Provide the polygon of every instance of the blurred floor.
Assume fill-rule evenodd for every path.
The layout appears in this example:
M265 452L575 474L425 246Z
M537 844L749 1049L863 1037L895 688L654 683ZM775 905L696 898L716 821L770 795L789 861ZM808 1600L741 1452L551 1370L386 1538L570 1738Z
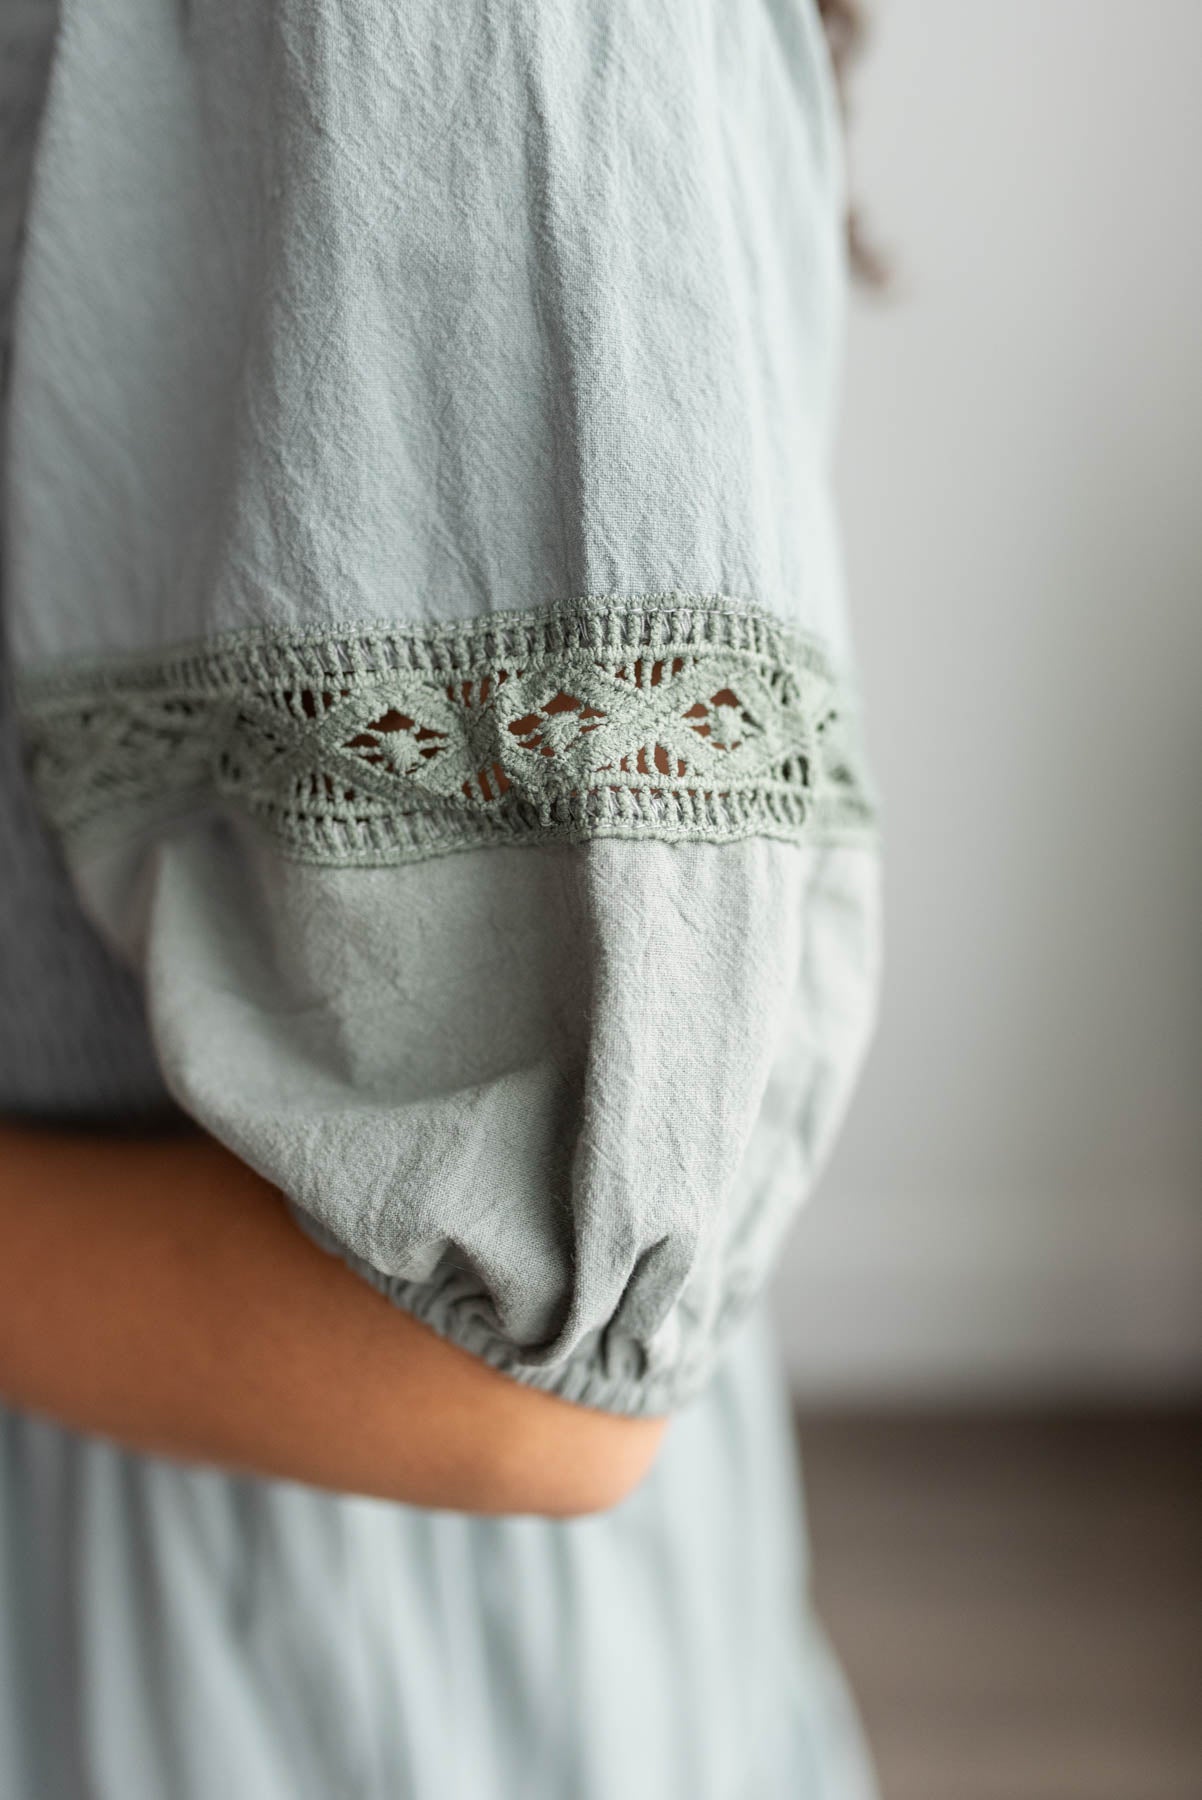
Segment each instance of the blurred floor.
M1202 1800L1202 1413L1048 1417L826 1415L802 1419L802 1436L819 1606L852 1681L878 1762L883 1800Z

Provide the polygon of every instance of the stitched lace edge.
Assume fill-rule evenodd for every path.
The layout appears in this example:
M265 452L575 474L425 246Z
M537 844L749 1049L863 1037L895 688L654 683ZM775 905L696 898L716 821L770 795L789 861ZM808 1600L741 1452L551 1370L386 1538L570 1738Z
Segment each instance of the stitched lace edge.
M32 781L51 823L73 839L107 839L188 810L223 803L251 815L291 857L334 865L393 863L490 843L575 842L602 835L720 843L746 837L860 839L875 832L876 806L859 744L853 684L834 672L822 645L764 611L723 596L654 595L635 599L585 598L533 609L350 634L243 632L154 654L74 662L21 675L16 690ZM556 723L544 702L557 686L578 695L582 727L565 750L549 751L538 735ZM717 754L707 706L717 693L737 702L730 754ZM591 708L602 732L643 734L619 760L600 761ZM515 696L534 705L526 738L513 741ZM501 792L475 778L492 754ZM386 737L379 720L392 714L412 729Z

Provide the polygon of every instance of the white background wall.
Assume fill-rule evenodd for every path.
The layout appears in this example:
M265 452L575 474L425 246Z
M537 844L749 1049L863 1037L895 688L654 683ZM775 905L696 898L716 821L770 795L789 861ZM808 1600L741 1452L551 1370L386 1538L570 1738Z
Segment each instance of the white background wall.
M879 1036L835 1159L794 1236L778 1290L794 1379L811 1394L927 1394L1177 1388L1202 1382L1202 5L1196 0L877 0L875 38L857 84L853 182L900 271L891 299L856 303L849 341L841 488L852 598L887 836L887 974Z

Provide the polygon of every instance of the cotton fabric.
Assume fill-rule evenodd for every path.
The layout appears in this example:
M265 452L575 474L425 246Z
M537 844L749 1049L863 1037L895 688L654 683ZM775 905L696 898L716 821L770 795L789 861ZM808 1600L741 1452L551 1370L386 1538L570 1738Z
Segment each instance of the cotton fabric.
M28 189L4 214L15 298L6 404L4 604L15 698L1 812L24 874L0 939L36 1022L0 1037L2 1100L16 1114L195 1120L282 1188L297 1222L407 1310L516 1378L610 1410L676 1414L653 1476L613 1515L572 1525L456 1520L161 1464L11 1414L0 1430L1 1774L14 1798L223 1793L451 1796L856 1796L870 1791L852 1715L802 1603L787 1418L757 1307L778 1246L831 1148L872 1027L878 954L877 850L864 805L837 831L822 796L860 792L828 733L855 703L827 469L843 300L840 156L826 52L810 5L465 7L68 0L52 46L44 7L22 0L0 61ZM332 712L400 677L370 646L433 643L459 625L498 651L446 666L449 697L493 778L440 796L436 843L424 792L439 734L397 704L312 748ZM592 619L627 618L602 661L551 654L528 720L504 712L519 618ZM216 736L200 692L214 667L316 657L305 687L244 681ZM230 780L234 751L279 775L281 707L315 756L256 811ZM358 854L298 849L297 818L336 791ZM113 794L140 753L173 773L83 817L71 802L89 783ZM649 717L671 699L676 736L602 743L614 717ZM709 648L716 618L753 633L720 678ZM776 705L794 721L785 751L765 723ZM387 839L364 819L418 820ZM790 781L804 798L773 833ZM541 813L521 784L537 768Z

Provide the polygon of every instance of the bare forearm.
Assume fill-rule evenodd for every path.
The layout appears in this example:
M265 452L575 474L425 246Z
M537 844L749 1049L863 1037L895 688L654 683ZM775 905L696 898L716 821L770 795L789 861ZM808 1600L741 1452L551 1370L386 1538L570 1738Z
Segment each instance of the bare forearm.
M582 1409L516 1384L400 1312L295 1227L279 1194L207 1136L122 1140L0 1126L0 1391L9 1401L140 1449L423 1505L479 1512L577 1513L612 1504L635 1484L653 1458L662 1426Z

